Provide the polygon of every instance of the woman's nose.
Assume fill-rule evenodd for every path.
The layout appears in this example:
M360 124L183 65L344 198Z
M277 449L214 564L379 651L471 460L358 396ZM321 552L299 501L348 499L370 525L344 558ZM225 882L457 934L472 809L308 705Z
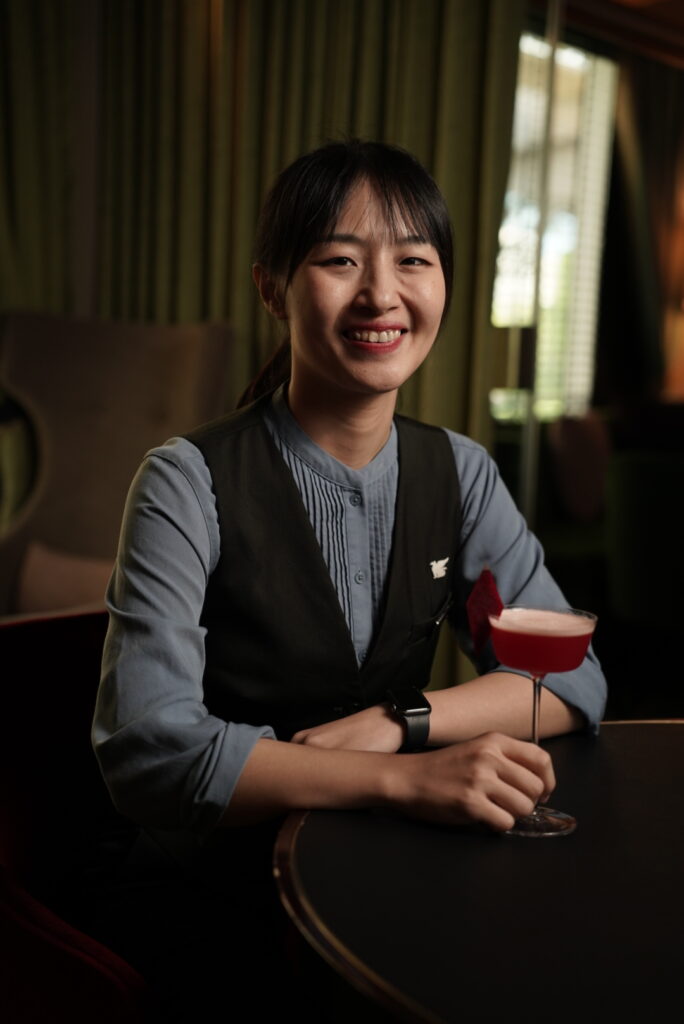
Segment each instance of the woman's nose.
M397 283L393 268L382 263L373 263L368 265L364 270L356 299L357 303L365 306L377 312L381 312L394 308L398 303Z

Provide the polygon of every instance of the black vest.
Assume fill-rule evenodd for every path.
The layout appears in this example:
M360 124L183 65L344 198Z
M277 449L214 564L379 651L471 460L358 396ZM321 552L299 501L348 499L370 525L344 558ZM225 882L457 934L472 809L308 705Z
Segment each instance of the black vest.
M391 684L409 683L423 688L428 682L440 624L450 604L461 533L460 494L451 446L444 431L397 416L399 475L393 542L381 620L363 665L358 665L349 630L319 545L293 478L272 439L261 415L270 395L245 409L201 427L186 436L202 452L210 470L217 504L221 548L219 561L209 580L201 620L207 631L204 701L210 713L229 721L272 725L280 739L288 739L294 732L381 702ZM435 578L430 562L448 558L445 576Z

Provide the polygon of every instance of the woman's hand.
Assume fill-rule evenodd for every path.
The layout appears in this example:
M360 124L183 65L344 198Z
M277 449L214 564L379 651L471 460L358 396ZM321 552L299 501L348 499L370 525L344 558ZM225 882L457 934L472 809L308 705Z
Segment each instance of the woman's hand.
M404 741L404 730L402 724L391 716L386 705L377 705L340 719L329 722L313 728L297 732L290 742L327 749L340 749L394 753L398 751Z
M537 745L497 733L488 733L480 737L427 753L402 756L398 761L394 778L399 790L393 796L404 812L412 816L448 824L481 823L501 832L512 827L516 818L531 813L538 799L547 798L555 786L555 778L550 756Z
M257 741L249 757L222 820L227 825L250 824L296 808L346 809L384 807L410 816L446 824L479 823L501 832L512 826L517 817L531 812L537 800L554 789L555 779L550 758L539 746L498 733L491 733L447 747L418 754L403 754L322 747L322 742L343 739L338 730L349 724L357 726L356 739L367 725L369 735L375 735L376 721L369 710L301 735L299 742L289 743L264 738ZM402 726L388 718L388 725Z
M449 824L480 823L501 831L510 828L518 817L530 813L540 798L547 798L556 785L550 756L537 745L495 732L490 733L433 751L393 759L389 779L389 802L410 816ZM403 727L389 713L385 705L368 708L351 716L294 734L293 743L321 749L369 751L392 753L397 752L403 741Z

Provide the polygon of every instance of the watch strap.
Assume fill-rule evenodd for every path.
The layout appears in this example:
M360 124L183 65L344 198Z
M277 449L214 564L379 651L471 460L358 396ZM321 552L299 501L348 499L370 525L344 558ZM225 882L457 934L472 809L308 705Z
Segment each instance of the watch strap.
M415 751L424 747L428 740L430 727L430 712L429 710L424 713L412 715L402 715L406 730L404 742L401 748L403 752Z
M400 748L400 752L416 751L424 747L428 740L430 728L430 719L431 705L421 690L417 687L399 688L399 691L388 690L387 697L391 713L403 723L405 731L404 742Z

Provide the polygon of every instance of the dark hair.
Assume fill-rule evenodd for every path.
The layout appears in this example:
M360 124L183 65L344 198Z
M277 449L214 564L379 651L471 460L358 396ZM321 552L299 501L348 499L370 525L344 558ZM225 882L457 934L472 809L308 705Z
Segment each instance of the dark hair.
M387 221L393 229L401 222L429 241L438 252L446 287L445 315L450 303L453 274L453 245L451 224L445 201L435 181L417 159L404 149L386 143L354 139L347 141L331 142L297 159L282 171L266 198L257 227L253 258L271 275L289 285L298 267L315 244L331 233L351 193L360 182L367 182L383 204ZM286 380L289 376L290 348L287 339L244 392L239 404L246 404Z

